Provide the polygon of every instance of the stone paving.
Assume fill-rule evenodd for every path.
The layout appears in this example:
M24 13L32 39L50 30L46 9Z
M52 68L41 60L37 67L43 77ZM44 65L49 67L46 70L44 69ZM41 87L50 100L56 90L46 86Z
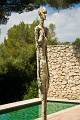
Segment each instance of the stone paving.
M59 112L58 114L52 115L48 117L48 120L80 120L80 106L77 106L63 111L61 113Z
M70 108L69 108L65 110L63 110L59 112L49 115L48 114L48 119L46 120L80 120L80 105L77 105L77 106ZM40 120L42 119L37 119Z

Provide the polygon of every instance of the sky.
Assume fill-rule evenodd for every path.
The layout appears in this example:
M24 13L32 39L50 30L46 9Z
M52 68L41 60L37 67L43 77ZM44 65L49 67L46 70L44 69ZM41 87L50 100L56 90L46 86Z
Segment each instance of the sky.
M45 6L48 12L46 21L45 22L45 26L47 26L51 23L55 24L56 28L55 30L56 36L57 37L59 41L63 42L70 41L68 42L73 42L76 38L80 38L80 4L76 4L76 5L73 6L75 7L71 7L66 9L62 9L58 11L57 9L53 8L48 5ZM22 13L21 14L17 13L12 13L10 17L9 15L9 19L6 25L0 25L0 43L4 41L4 39L7 35L8 30L12 27L14 26L12 25L17 25L21 22L23 21L25 23L32 23L35 19L39 19L38 14L38 9L28 12L25 12L25 11Z

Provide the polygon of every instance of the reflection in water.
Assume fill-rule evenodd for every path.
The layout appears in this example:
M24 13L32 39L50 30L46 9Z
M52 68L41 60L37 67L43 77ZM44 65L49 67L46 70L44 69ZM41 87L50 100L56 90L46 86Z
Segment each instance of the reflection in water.
M47 24L47 26L51 23L55 23L56 27L56 30L55 30L57 38L61 41L72 41L79 37L80 37L80 19L79 21L80 17L80 4L75 4L71 7L66 9L60 9L59 12L56 8L49 6L48 4L44 6L47 8L48 12L47 19L45 23L46 26ZM8 29L12 27L15 23L16 25L18 24L23 21L23 22L28 23L32 23L33 21L34 20L38 18L37 11L39 10L37 9L27 12L25 11L24 10L21 14L13 12L12 12L10 17L9 15L9 19L6 25L0 25L1 32L0 39L1 41L0 42L4 40L4 38L7 34Z

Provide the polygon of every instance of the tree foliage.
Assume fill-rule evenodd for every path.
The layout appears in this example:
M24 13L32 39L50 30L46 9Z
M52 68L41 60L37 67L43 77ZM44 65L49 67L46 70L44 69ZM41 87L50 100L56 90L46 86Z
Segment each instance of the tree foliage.
M0 81L0 102L3 103L11 102L23 99L26 93L27 95L28 93L29 86L31 87L33 80L35 80L35 83L37 87L36 80L36 53L34 41L34 28L36 24L37 26L37 22L34 21L31 25L26 24L22 23L18 25L13 26L8 32L8 39L5 39L4 44L1 44L0 47ZM37 96L37 89L36 91L36 98ZM32 94L32 98L34 95L35 94Z
M80 45L80 38L78 38L71 44L76 45Z
M59 43L56 37L55 32L55 25L51 23L49 26L48 39L48 45L55 45L59 44Z
M8 38L3 41L5 42L0 45L0 100L1 104L9 102L17 101L18 100L27 99L35 97L39 96L38 95L38 89L36 79L36 57L35 40L35 35L34 30L36 25L38 25L39 21L35 21L31 24L24 24L23 22L18 25L14 25L8 32ZM55 27L52 23L49 27L48 38L48 44L57 44L57 40L55 38L55 33L54 31Z
M6 24L9 18L7 17L11 15L11 12L16 12L20 13L23 12L24 9L28 11L31 11L37 8L39 8L40 5L46 3L47 3L54 7L59 8L64 8L68 7L72 4L75 3L79 3L80 1L80 0L0 0L0 24Z

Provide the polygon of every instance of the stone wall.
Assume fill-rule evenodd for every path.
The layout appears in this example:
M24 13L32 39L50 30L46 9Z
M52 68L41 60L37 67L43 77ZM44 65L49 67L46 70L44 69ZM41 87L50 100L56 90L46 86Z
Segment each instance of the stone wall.
M80 48L79 46L63 45L60 45L56 46L48 46L47 53L48 51L48 62L50 78L49 83L48 97L51 97L61 99L80 99Z

